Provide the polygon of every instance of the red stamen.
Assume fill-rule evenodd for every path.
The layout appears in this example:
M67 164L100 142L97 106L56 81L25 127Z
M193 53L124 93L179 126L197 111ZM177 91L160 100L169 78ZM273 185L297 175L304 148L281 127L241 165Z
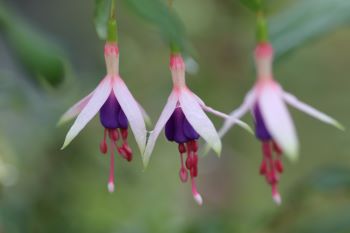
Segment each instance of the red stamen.
M187 145L187 155L186 164L186 168L190 170L193 164L191 156L191 148L189 143L185 144Z
M128 146L129 145L125 143L124 145L123 143L123 148L125 152L126 156L126 160L130 162L132 159L132 154L133 156L132 149Z
M198 175L198 167L197 166L193 166L190 170L191 177L197 177Z
M267 164L265 159L264 158L260 166L260 172L259 170L260 174L261 175L265 175L267 171Z
M186 152L186 148L184 144L182 143L178 145L178 150L180 154L182 154Z
M100 151L101 153L106 154L108 149L107 142L106 144L107 129L104 130L104 135L103 139L100 144Z
M108 130L109 134L109 138L113 141L115 142L118 141L119 137L119 134L117 130L115 129L110 129Z
M185 145L183 144L179 144L179 145L180 159L181 165L179 173L180 179L183 183L186 182L187 182L188 178L188 173L186 169L184 164L183 153L187 152L186 151Z
M283 166L282 162L280 158L282 154L282 151L275 142L269 143L271 142L263 142L262 147L263 157L264 157L260 167L260 174L265 176L267 183L271 184L272 192L272 196L274 200L277 204L281 204L281 197L277 189L277 187L279 180L279 174L283 172ZM272 149L276 153L277 159L272 153Z
M193 166L197 166L198 162L198 155L195 153L193 153L191 157L192 157L192 160Z
M263 155L266 157L271 157L272 152L270 147L269 142L264 142L262 143L262 147Z
M107 144L106 141L101 141L100 146L100 152L104 154L106 154L108 150Z
M282 155L283 151L282 150L275 141L272 142L273 146L273 150L278 154L276 155Z
M180 179L183 183L187 182L188 178L188 173L186 169L184 168L186 167L181 167L179 173Z
M279 173L283 173L284 168L281 160L279 159L278 158L275 162L275 165L276 169Z
M191 143L191 148L193 152L197 152L198 150L198 145L196 141L194 139Z
M128 129L120 129L121 133L121 134L123 141L126 141L128 136Z

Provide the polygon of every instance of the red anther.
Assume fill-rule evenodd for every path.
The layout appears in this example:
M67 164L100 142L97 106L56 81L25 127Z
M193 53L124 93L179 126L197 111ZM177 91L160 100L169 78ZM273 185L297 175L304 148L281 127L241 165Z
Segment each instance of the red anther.
M182 154L186 152L186 148L184 144L182 143L178 145L178 150L180 154Z
M102 140L104 141L101 141L100 146L100 152L104 154L106 154L108 150L108 147L106 141Z
M127 161L131 162L130 161L132 160L133 156L132 150L127 144L123 144L123 149L125 153Z
M127 154L130 155L132 155L132 149L127 145L129 144L123 144L123 146L122 146Z
M126 159L126 153L123 147L117 147L117 150L118 154L119 154L124 158Z
M129 162L131 162L133 157L132 154L127 154L126 156L126 160Z
M281 160L277 159L275 162L275 166L277 171L280 173L282 173L284 169L283 165Z
M128 136L128 129L120 129L123 141L124 140L126 140Z
M191 177L197 177L198 175L198 167L196 166L192 166L191 170L190 168L190 173Z
M265 160L263 160L260 166L260 172L259 170L260 175L265 175L267 172L267 164Z
M187 182L188 178L188 174L187 170L183 167L181 167L179 173L180 179L183 183Z
M197 152L198 150L198 143L194 140L192 141L191 142L191 148L193 152Z
M192 169L190 168L194 165L193 164L191 156L188 156L185 163L186 164L186 168L188 169Z
M117 130L113 129L110 129L109 132L109 138L113 141L117 141L119 139L119 135Z
M271 150L270 146L268 142L263 142L262 145L262 149L263 155L267 157L271 157Z

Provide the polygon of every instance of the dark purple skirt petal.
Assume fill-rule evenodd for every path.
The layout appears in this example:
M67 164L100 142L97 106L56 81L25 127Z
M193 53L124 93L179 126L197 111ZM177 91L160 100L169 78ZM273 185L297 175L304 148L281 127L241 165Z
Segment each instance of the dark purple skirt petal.
M126 116L121 107L120 108L120 109L118 113L118 117L119 127L117 128L127 129L128 127L128 121Z
M174 115L173 113L167 122L165 126L165 132L166 138L170 141L174 141L175 128Z
M194 129L191 124L190 124L186 118L185 117L183 124L183 129L184 133L188 139L193 140L197 140L200 136Z
M123 128L127 128L128 124L128 121L117 100L113 92L112 92L106 101L101 108L99 114L100 112L100 121L104 128L111 129Z
M271 135L266 127L264 120L259 107L258 104L256 104L253 111L255 122L255 132L256 136L259 140L264 141L272 140L272 136Z
M199 138L198 134L193 128L187 120L185 116L180 107L177 107L174 111L172 115L167 122L165 126L165 134L168 140L170 141L174 141L180 144L183 143L194 140Z

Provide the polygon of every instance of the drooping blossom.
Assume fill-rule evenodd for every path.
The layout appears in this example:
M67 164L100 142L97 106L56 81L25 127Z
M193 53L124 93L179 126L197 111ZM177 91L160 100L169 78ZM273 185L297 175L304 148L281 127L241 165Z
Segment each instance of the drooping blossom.
M136 141L141 153L145 150L146 136L147 133L143 114L143 110L139 105L130 92L119 74L119 50L117 44L113 42L107 42L104 51L107 70L107 74L94 91L85 97L68 110L61 118L60 123L65 122L77 116L76 120L70 129L65 139L62 149L64 149L79 133L94 116L99 113L101 123L104 128L104 132L102 141L100 145L100 150L104 155L109 149L110 157L110 173L108 183L108 191L114 192L114 153L115 149L123 158L131 162L133 153L128 143L128 129L130 125Z
M286 103L291 105L296 108L325 123L330 124L338 128L343 128L337 121L323 113L300 101L293 95L284 91L280 85L274 80L272 71L273 55L273 47L268 43L261 43L257 45L255 52L255 58L257 73L257 80L254 87L249 92L246 96L242 105L230 114L230 118L227 119L223 127L219 132L220 136L223 136L235 122L233 120L241 118L244 114L250 110L253 116L255 123L255 132L257 139L262 142L262 147L263 159L260 168L260 174L265 176L267 182L271 185L273 198L276 203L281 204L281 198L277 188L279 177L283 170L281 158L282 152L292 160L297 159L299 147L296 131L291 117L287 108Z
M187 182L189 175L192 187L192 193L194 198L198 204L202 204L202 198L197 189L195 179L198 175L198 140L201 136L218 155L221 151L221 142L215 127L207 116L204 111L207 111L224 118L228 116L205 105L203 101L188 88L185 81L185 64L181 55L177 53L170 56L170 68L172 75L173 85L173 89L154 129L151 133L148 140L143 158L144 165L147 166L156 141L156 140L164 127L167 140L178 143L178 150L180 154L181 165L179 174L182 182ZM238 124L245 128L250 128L244 122L238 121L234 121ZM185 159L185 153L187 156Z

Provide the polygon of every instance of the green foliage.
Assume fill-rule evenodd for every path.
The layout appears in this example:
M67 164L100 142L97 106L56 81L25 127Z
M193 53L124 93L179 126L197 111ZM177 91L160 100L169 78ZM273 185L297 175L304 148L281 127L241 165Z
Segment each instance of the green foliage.
M94 21L96 30L98 37L102 40L106 40L107 38L107 29L110 12L110 10L111 0L95 0L95 6Z
M144 19L157 26L163 36L168 43L173 43L177 45L180 49L184 51L189 50L189 46L187 41L186 41L184 28L181 22L173 11L169 11L168 7L164 3L159 0L145 0L141 1L137 0L124 0L130 8Z
M350 1L346 0L307 0L309 1L299 0L291 7L275 16L270 19L270 32L271 40L276 50L276 57L278 58L304 45L311 40L313 40L350 22Z
M167 42L174 44L182 50L187 51L189 50L189 46L186 40L185 35L184 28L182 24L175 14L169 10L167 6L162 1L158 0L145 0L141 1L137 0L123 0L131 10L140 16L140 17L156 26L159 30ZM95 17L95 24L97 33L100 39L105 40L107 36L107 24L109 16L109 10L110 0L96 0Z
M264 7L264 1L262 0L240 0L240 2L251 10L256 12L257 11L262 10Z
M0 9L0 30L5 36L9 44L12 48L16 56L21 62L28 72L37 82L45 82L52 86L56 87L64 80L65 72L65 63L61 52L54 44L45 38L24 22L18 19L15 14L5 7L2 3Z

